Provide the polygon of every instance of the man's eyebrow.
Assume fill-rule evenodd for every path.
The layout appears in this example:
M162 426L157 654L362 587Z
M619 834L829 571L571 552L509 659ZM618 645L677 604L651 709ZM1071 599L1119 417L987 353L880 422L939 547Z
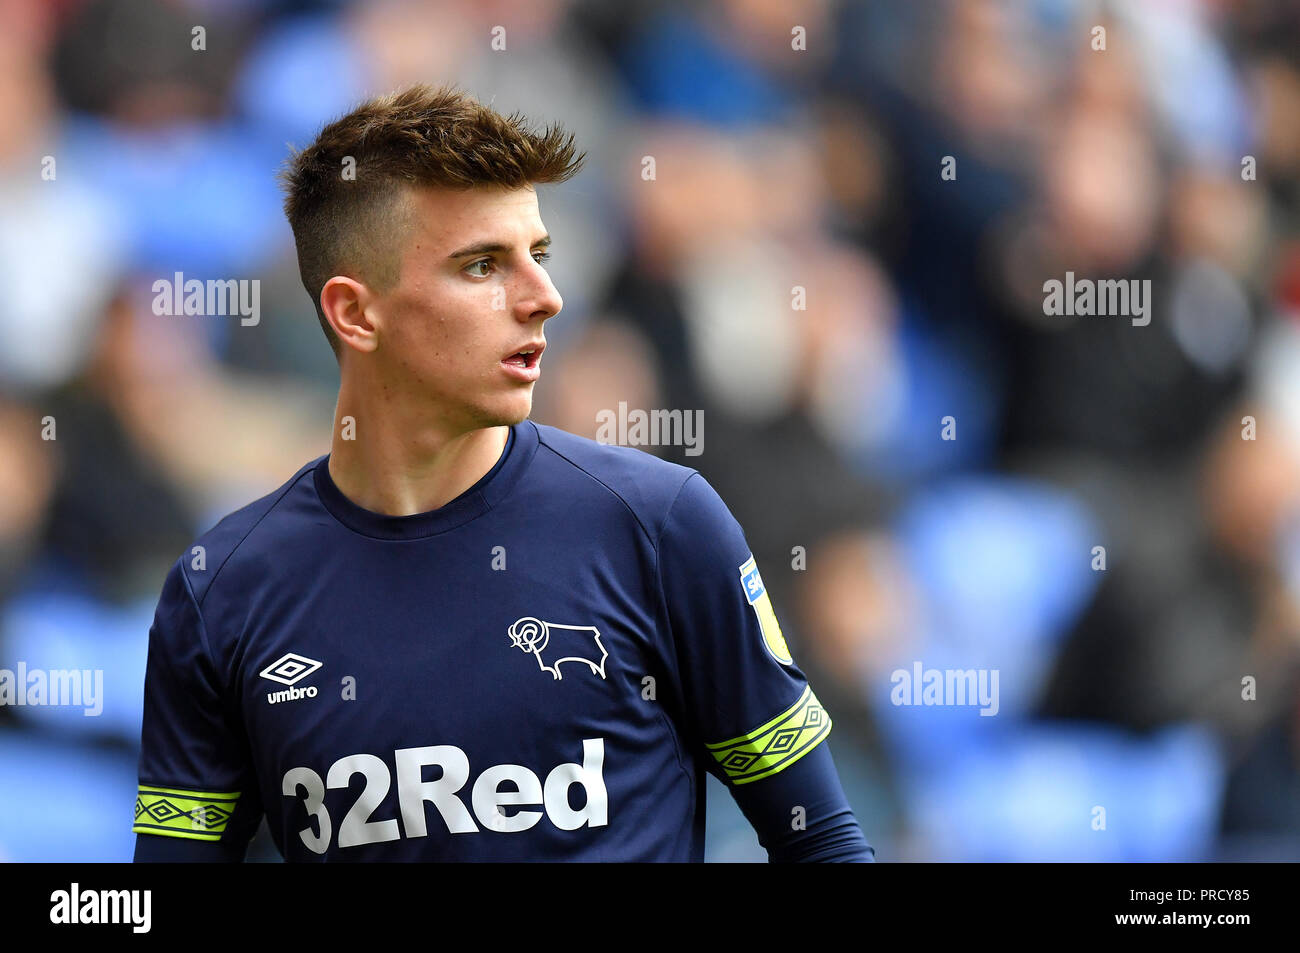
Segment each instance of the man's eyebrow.
M481 242L459 249L446 257L453 259L472 255L490 253L498 253L508 251L510 247L498 242ZM549 247L552 242L551 236L547 234L532 244L532 248L542 248Z

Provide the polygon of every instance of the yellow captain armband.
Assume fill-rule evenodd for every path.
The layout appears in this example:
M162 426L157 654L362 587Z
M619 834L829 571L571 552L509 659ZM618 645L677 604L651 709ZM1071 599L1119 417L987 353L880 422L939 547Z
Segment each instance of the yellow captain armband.
M794 763L828 736L832 726L830 717L809 686L789 709L745 735L706 746L733 784L744 784L775 774Z

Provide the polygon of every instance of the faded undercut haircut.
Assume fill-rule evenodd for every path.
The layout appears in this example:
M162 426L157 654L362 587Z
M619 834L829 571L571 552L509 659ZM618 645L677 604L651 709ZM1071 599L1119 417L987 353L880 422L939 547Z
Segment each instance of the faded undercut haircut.
M281 177L286 195L284 208L294 235L301 279L337 359L342 348L319 302L324 284L335 275L349 276L381 292L390 289L399 279L401 240L407 226L404 197L408 187L467 189L477 186L517 188L565 181L580 170L585 154L575 154L574 136L556 123L534 132L519 112L505 117L453 87L416 86L368 101L325 127L307 148L291 153Z

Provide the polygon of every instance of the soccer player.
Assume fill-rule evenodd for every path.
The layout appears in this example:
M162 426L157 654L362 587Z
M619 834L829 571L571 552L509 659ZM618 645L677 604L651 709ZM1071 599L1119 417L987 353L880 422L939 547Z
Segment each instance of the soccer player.
M135 823L137 861L241 861L262 817L287 861L700 861L703 855L705 769L726 783L773 860L870 861L874 856L847 804L826 741L832 722L790 655L741 528L703 476L635 449L606 446L528 420L546 343L543 327L563 306L544 266L550 244L533 185L564 181L582 165L571 136L557 126L533 132L519 116L505 118L456 90L420 86L368 102L325 129L286 169L287 203L303 281L339 363L341 381L330 453L307 464L277 491L225 517L176 562L166 578L150 635Z

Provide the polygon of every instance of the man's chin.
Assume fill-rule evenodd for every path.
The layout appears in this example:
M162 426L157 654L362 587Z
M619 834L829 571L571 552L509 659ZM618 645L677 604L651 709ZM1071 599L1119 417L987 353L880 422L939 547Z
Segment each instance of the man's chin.
M487 428L499 426L513 426L525 420L530 416L532 408L530 399L527 403L505 408L495 408L480 415L478 426L482 428Z

